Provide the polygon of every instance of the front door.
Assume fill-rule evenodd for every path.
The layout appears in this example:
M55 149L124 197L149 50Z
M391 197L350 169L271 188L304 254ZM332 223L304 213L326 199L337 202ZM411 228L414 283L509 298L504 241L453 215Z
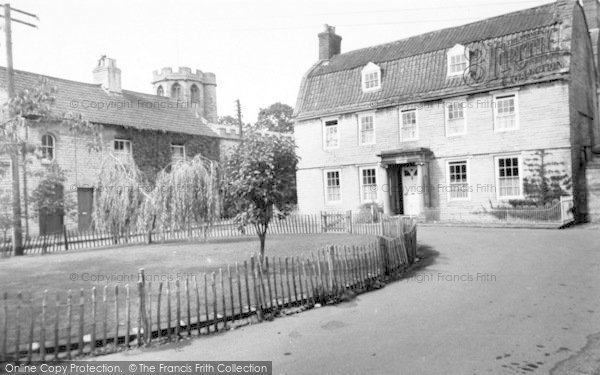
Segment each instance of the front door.
M418 176L418 166L402 166L402 187L404 215L419 215L419 203L422 198L422 192L418 184L419 179Z
M78 231L86 231L90 229L91 224L92 220L93 198L93 188L77 188L78 208Z

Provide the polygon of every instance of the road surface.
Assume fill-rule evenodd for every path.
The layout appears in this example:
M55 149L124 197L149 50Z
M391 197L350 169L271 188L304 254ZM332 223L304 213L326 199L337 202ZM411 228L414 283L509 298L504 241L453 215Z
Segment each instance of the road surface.
M600 363L600 228L590 226L563 230L419 227L419 242L431 255L433 261L410 278L393 283L382 289L361 295L351 302L320 308L231 331L221 335L206 337L158 347L119 353L94 359L102 360L273 360L274 374L539 374L598 374Z

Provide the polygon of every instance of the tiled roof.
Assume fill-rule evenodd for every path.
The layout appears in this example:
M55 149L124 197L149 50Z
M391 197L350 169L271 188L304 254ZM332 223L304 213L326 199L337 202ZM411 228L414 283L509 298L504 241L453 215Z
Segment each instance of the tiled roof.
M295 113L298 119L308 118L350 110L355 110L375 107L380 103L391 102L398 103L430 99L445 95L466 93L475 89L466 84L462 77L454 78L447 78L446 73L447 66L446 51L457 44L469 47L481 41L496 40L501 41L509 36L513 36L532 30L551 29L571 12L558 5L560 1L491 18L461 26L436 31L389 43L352 51L335 56L329 60L318 63L310 69L304 77L299 92ZM370 62L377 64L381 68L382 90L370 93L363 93L361 89L361 69ZM533 80L559 73L546 71L536 76L534 74L521 83L527 83ZM502 82L488 82L487 88L502 85Z
M15 70L15 91L18 92L23 89L37 85L41 79L45 79L53 86L57 88L56 101L52 109L58 112L80 112L87 121L99 124L112 125L141 129L163 131L218 137L207 125L203 124L201 118L197 116L191 108L186 108L165 97L124 90L120 93L110 93L106 91L98 84L91 84L51 77L23 71ZM0 67L0 87L6 88L6 67Z

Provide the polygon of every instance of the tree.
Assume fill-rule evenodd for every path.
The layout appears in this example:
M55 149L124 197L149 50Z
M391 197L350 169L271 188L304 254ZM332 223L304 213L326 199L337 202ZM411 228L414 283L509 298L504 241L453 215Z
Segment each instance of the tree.
M132 160L126 164L112 156L103 162L95 188L94 211L94 223L97 228L110 231L116 244L119 237L141 229L148 231L150 242L152 231L157 228L163 231L182 229L190 231L194 225L202 225L205 230L220 216L222 199L220 195L217 163L199 155L189 160L181 160L168 166L159 173L153 188Z
M64 194L64 184L66 180L64 172L55 161L46 168L42 174L43 178L35 189L31 192L30 202L34 209L33 214L34 217L41 213L50 214L64 214L71 215L75 213L75 204L72 199Z
M54 113L52 107L55 101L56 88L51 86L47 80L41 80L37 85L23 90L6 102L3 107L3 117L0 127L0 154L6 154L11 157L12 171L12 195L13 215L12 219L13 235L13 250L15 255L23 255L20 204L20 197L18 163L18 156L35 151L35 146L28 143L26 134L29 126L42 126L50 124L59 124L63 125L73 132L89 135L89 144L91 148L99 148L100 133L97 126L89 123L82 118L81 114L73 113Z
M293 133L293 122L292 118L293 112L293 108L289 105L278 102L266 108L261 108L259 112L256 127L258 129L266 130L283 133Z
M234 218L242 227L248 224L253 225L260 240L260 248L261 260L264 256L266 234L272 218L282 218L288 215L294 206L296 194L295 176L298 159L295 153L295 145L293 140L290 136L282 135L268 135L255 132L249 132L244 140L226 161L224 181L225 204L229 213L236 213Z
M143 189L144 185L143 175L133 162L125 164L115 157L111 156L102 163L94 191L93 214L93 220L96 228L109 231L113 238L113 242L117 244L119 236L127 235L137 228L138 219L142 211L146 193Z
M170 166L159 173L152 195L152 205L148 207L148 212L153 211L153 216L149 217L150 230L157 226L163 230L168 230L174 227L188 231L191 237L191 228L195 225L203 226L205 230L216 220L220 218L222 201L218 184L219 180L217 163L199 154L189 160L180 160Z

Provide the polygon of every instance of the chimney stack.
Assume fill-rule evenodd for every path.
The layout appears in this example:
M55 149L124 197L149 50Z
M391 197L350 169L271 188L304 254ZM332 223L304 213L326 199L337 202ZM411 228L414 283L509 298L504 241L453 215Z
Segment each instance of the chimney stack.
M121 93L121 71L116 65L116 60L111 58L107 58L105 54L98 60L98 64L93 71L94 83L99 84L106 90L117 93Z
M335 27L325 24L322 32L318 34L319 42L319 60L329 60L334 56L340 54L341 50L341 42L342 38L335 33Z

